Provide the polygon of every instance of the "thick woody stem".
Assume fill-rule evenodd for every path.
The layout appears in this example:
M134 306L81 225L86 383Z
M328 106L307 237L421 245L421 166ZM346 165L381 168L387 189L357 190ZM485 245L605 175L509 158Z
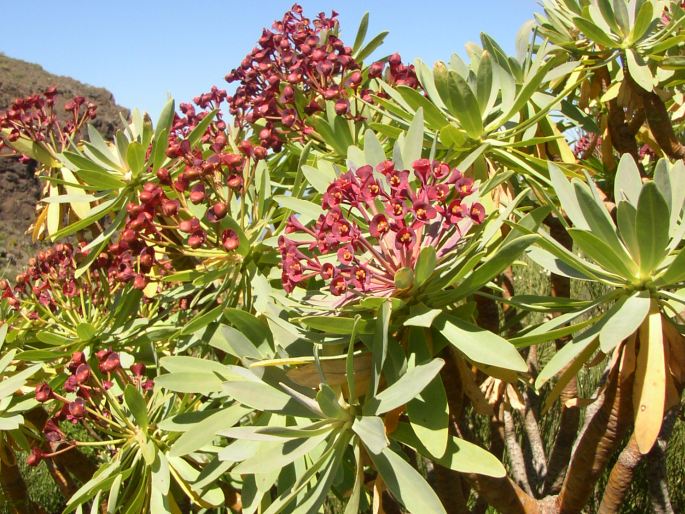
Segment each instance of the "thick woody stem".
M513 417L510 411L506 410L501 405L501 417L504 423L505 439L509 460L511 464L511 473L514 480L527 494L532 495L532 492L526 471L526 465L522 450L517 439Z
M596 401L596 407L588 410L585 424L572 455L569 467L559 498L559 514L570 514L580 513L593 492L596 483L612 455L617 449L626 431L630 427L632 420L632 400L633 374L624 380L619 379L618 365L610 371L605 388Z
M447 514L464 514L468 512L467 504L463 488L463 481L459 473L436 464L433 473L435 490L442 502ZM455 356L451 353L450 349L444 349L442 355L446 363L440 374L447 394L450 416L450 433L458 435L458 423L463 407L463 393L461 383L459 379L459 371L454 360Z
M576 377L573 377L561 392L559 402L561 409L558 432L549 455L548 465L543 490L545 494L559 494L564 478L564 473L568 465L580 422L580 408L576 405L567 401L576 398L578 394ZM572 250L572 240L557 217L549 217L546 221L550 229L550 235L567 249ZM570 298L570 279L553 273L550 279L552 296L563 298ZM560 340L555 343L559 349L566 341Z
M526 407L523 416L523 426L526 437L525 454L525 461L527 469L527 473L531 489L535 495L542 493L541 486L543 481L547 474L547 460L537 417L531 399L531 394L523 393Z
M474 488L482 498L486 500L488 504L499 512L506 514L540 514L546 511L541 503L524 491L510 479L507 477L500 478L488 477L481 475L469 474L467 476Z
M639 450L635 437L632 435L628 443L620 454L612 469L599 507L598 514L613 514L618 513L624 501L626 495L632 483L635 469L643 457Z

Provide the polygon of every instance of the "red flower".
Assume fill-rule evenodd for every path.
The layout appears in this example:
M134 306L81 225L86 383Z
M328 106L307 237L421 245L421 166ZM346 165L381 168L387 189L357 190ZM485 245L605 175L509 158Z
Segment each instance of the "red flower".
M42 383L37 385L35 391L35 397L37 402L43 403L47 401L52 398L53 394L52 390L47 383Z
M238 234L232 229L226 229L222 234L222 241L223 247L228 251L232 251L239 247L240 242Z
M482 223L485 213L481 204L469 202L464 198L474 192L473 180L464 178L457 170L450 170L447 164L420 159L414 163L413 177L408 170L397 170L391 161L381 162L376 170L387 178L387 186L373 179L373 171L368 165L342 174L327 189L321 201L324 212L311 227L305 226L292 216L286 227L286 234L300 233L308 235L306 239L293 240L283 235L279 240L279 248L281 252L284 288L289 292L298 284L312 278L319 278L326 282L330 281L330 290L333 295L343 297L340 302L345 303L362 293L384 296L410 294L412 287L399 289L395 281L397 271L404 268L413 269L422 248L430 246L435 249L438 259L444 259L458 249L460 240L474 223Z

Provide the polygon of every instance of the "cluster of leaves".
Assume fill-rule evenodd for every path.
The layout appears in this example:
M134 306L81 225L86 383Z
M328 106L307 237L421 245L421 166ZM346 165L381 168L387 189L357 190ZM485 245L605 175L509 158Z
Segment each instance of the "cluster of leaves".
M410 512L450 512L469 498L454 499L450 479L468 480L476 501L509 512L534 512L553 503L562 512L580 511L625 431L631 429L639 455L649 454L666 427L663 414L678 406L685 382L684 307L685 167L681 160L683 8L662 0L557 0L544 3L545 13L522 29L513 58L488 36L468 47L469 63L455 55L446 63L405 65L396 54L366 66L363 61L382 43L384 33L365 43L368 19L364 17L352 47L343 43L335 14L308 19L296 5L262 35L257 46L226 79L240 82L234 96L216 87L177 109L170 99L156 124L138 110L110 142L89 125L86 140L77 135L92 109L74 101L74 123L63 130L48 121L53 92L20 101L0 118L2 148L37 160L47 188L33 236L45 235L57 244L36 257L14 283L3 283L0 307L0 448L4 454L27 450L30 465L48 464L69 496L66 511L150 512L319 512L333 496L345 503L345 513L378 511L395 502ZM544 447L532 479L520 473L512 411L525 412L526 431L540 414L529 400L544 393L548 409L563 395L562 409L586 401L568 388L584 365L609 361L597 393L621 427L607 427L608 414L598 407L605 428L583 432L575 449L549 451L571 461L563 485L548 474ZM523 255L552 273L552 280L576 279L603 285L606 294L593 300L514 294L505 281ZM470 432L482 415L505 426L510 471ZM59 459L94 448L100 469L82 480ZM531 348L557 340L559 351L540 367ZM542 323L523 323L533 311L552 315ZM231 127L221 117L225 106L234 117ZM574 154L566 136L578 133ZM497 303L507 310L500 325Z

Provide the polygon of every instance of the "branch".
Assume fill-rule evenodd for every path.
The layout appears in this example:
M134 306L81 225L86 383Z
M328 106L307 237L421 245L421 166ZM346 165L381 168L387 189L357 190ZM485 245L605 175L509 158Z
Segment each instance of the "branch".
M510 411L500 405L501 414L504 424L505 440L510 463L511 473L514 480L527 494L532 495L532 490L530 486L526 470L526 465L522 450L517 440L514 424L513 417Z
M538 514L542 512L553 512L553 510L545 510L544 506L554 501L554 499L539 501L526 493L508 477L496 478L473 474L467 474L467 478L478 493L480 497L484 498L490 506L494 507L499 512L507 514Z
M576 438L580 421L580 409L577 405L568 403L568 400L575 399L578 395L577 380L574 376L567 384L561 392L559 402L561 411L559 422L559 428L550 452L543 490L544 494L558 494L561 490L564 478L564 473L569 463L574 442ZM572 250L573 244L572 239L557 217L549 216L546 221L550 229L550 235L567 249ZM570 298L570 279L553 273L550 278L552 296L563 298ZM556 341L557 350L567 342L568 338Z
M559 514L577 513L582 510L592 493L597 482L609 460L618 447L627 429L632 423L632 398L633 374L621 381L618 366L614 366L609 373L606 386L595 403L595 408L588 410L585 424L572 455L570 465L559 496L560 506Z
M619 456L611 471L599 508L598 514L617 514L620 510L626 495L632 484L635 469L643 457L639 450L634 434Z
M523 394L526 408L523 414L523 427L525 432L527 445L524 447L527 451L525 460L529 482L534 494L538 494L542 492L540 485L543 479L547 474L547 459L540 431L538 420L530 398L531 395L524 391Z

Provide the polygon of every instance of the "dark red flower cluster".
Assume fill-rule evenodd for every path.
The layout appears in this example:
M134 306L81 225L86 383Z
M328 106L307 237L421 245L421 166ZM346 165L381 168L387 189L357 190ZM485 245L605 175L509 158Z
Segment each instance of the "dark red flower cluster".
M385 81L394 86L406 86L416 90L420 85L413 65L406 65L402 63L401 56L397 53L393 53L387 60L387 69L385 61L377 61L370 66L368 74L370 78L384 78Z
M227 82L240 82L234 94L228 98L231 113L239 127L251 126L260 121L264 124L258 134L261 148L279 151L286 135L301 137L311 132L306 118L324 108L324 101L333 101L338 115L347 115L350 109L349 91L355 91L361 86L363 79L359 64L352 58L352 49L344 44L337 36L338 21L336 11L329 16L321 12L313 21L304 16L301 7L296 4L278 21L274 22L272 30L264 29L257 46L243 60L240 66L226 75Z
M84 293L96 303L100 301L98 284L94 286L90 282L80 281L75 278L76 261L85 257L80 246L75 249L71 244L59 243L46 250L39 251L36 257L31 258L25 271L16 276L14 287L4 280L0 285L2 292L2 298L7 299L9 306L15 309L19 309L25 299L30 305L34 300L38 305L31 306L36 309L40 306L54 312L69 299ZM37 309L28 313L29 317L38 317Z
M175 113L170 131L168 148L166 153L169 158L182 158L186 163L191 164L198 159L202 159L202 152L198 149L192 149L187 137L205 117L213 113L213 118L200 138L201 142L210 146L215 153L219 153L226 147L228 142L225 134L226 124L223 120L221 105L227 98L227 92L212 85L211 90L194 98L192 103L181 103L179 107L180 113ZM196 105L200 110L196 110Z
M590 157L593 150L601 147L602 139L600 135L590 133L588 134L583 134L575 143L573 147L573 153L577 159L586 159Z
M84 243L74 246L68 243L58 243L52 247L38 252L37 256L30 259L27 268L17 276L13 286L7 280L0 281L0 298L5 299L10 307L15 310L22 310L29 319L36 320L45 318L45 309L52 313L61 312L70 317L74 314L84 315L82 298L87 298L89 305L96 307L106 304L112 299L118 283L132 281L140 274L141 266L151 262L150 250L145 248L138 254L134 254L129 247L127 251L113 251L114 245L110 245L109 251L99 254L91 268L92 272L76 277L78 266L89 256Z
M364 293L376 296L402 295L408 288L397 283L397 273L404 269L414 270L421 250L429 246L434 247L439 262L458 249L458 244L473 224L482 223L485 213L482 204L468 200L475 191L473 181L444 163L421 159L413 162L413 172L397 169L391 160L378 165L375 171L368 165L345 173L329 186L322 199L324 211L312 228L302 225L295 216L290 218L286 231L304 236L294 239L283 235L279 241L284 289L289 292L299 283L317 277L328 283L332 295L343 296L342 304Z
M75 97L64 104L65 120L61 120L56 111L56 98L58 94L56 88L50 87L42 94L36 94L22 98L15 99L10 108L0 113L0 151L8 149L11 154L16 154L12 148L12 143L21 138L25 138L31 141L51 145L58 145L57 150L64 148L84 124L88 120L94 119L96 115L96 105L79 96ZM27 155L22 158L28 159Z
M200 248L218 248L231 252L239 246L238 233L225 225L231 194L241 194L243 186L242 172L247 159L237 153L216 153L203 160L199 158L183 165L183 170L174 176L166 169L162 168L157 172L158 183L148 182L144 184L137 203L128 203L127 208L127 221L118 241L109 246L108 251L97 259L100 264L107 267L111 276L121 282L133 281L134 286L141 289L147 285L147 275L156 264L160 273L171 271L172 266L168 259L161 261L154 247L174 246L177 253L184 253L182 247L185 243L193 250ZM190 208L194 205L201 205L205 207L202 221L194 216ZM115 268L110 261L110 256L117 256Z
M128 372L122 368L119 355L110 349L104 349L95 353L97 368L92 368L83 352L74 352L64 371L69 374L60 391L54 390L46 383L38 384L35 389L35 399L42 404L54 400L56 409L44 425L43 434L46 441L56 448L61 443L67 446L53 453L47 453L39 448L34 448L27 459L27 464L34 466L44 459L78 446L78 442L66 440L67 436L60 427L60 423L67 422L74 424L86 422L90 425L100 426L105 433L110 432L112 427L102 420L110 418L105 392L113 387L113 380L118 380L120 385L133 384L144 392L153 390L154 382L145 376L145 366L142 362L133 364Z

